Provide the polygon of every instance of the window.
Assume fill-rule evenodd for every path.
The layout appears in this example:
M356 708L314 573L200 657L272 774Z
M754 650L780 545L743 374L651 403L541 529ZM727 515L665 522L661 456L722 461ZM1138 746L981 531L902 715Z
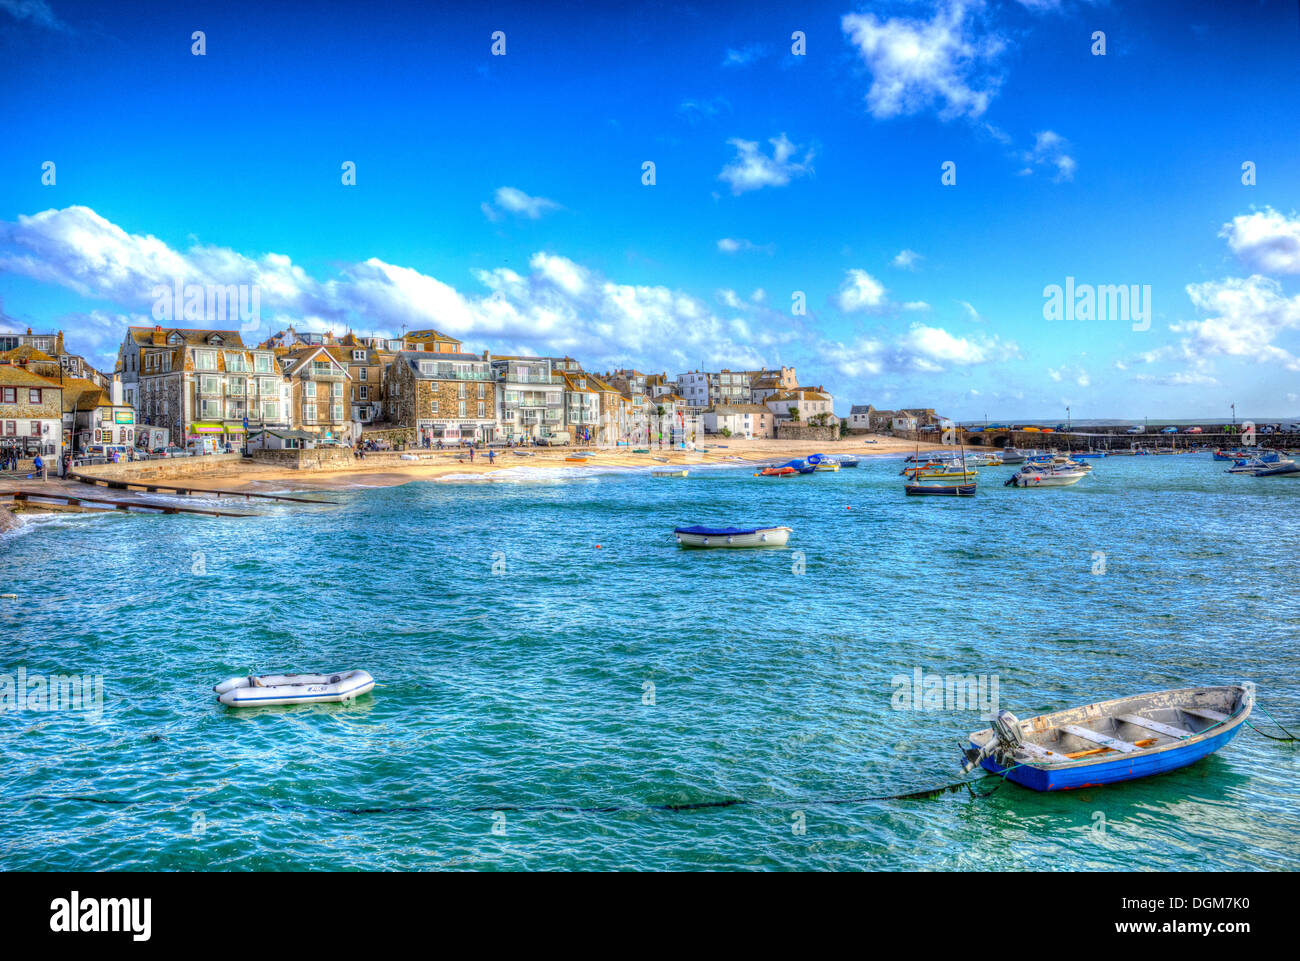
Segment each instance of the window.
M431 399L431 416L437 416L439 406L438 399L436 396Z
M485 384L481 382L477 386L477 395L480 400L485 399Z
M220 418L221 414L221 402L218 400L208 400L206 399L201 402L201 416L205 419L213 419Z
M365 361L366 357L366 352L363 350L354 350L352 353L352 360L359 363Z
M267 395L275 394L277 386L274 378L264 377L259 379L260 392Z
M227 392L231 394L242 394L246 393L246 380L242 377L231 377L228 381Z
M466 389L467 385L463 382L458 384L458 397L463 399L467 396Z
M4 387L0 393L0 402L9 403L17 403L16 398L17 388L9 387Z
M333 384L333 397L336 399L343 397L343 385L340 381Z
M462 417L462 418L466 416L466 405L463 400L459 402L458 409L458 416Z
M359 380L364 382L368 380L368 368L362 366L359 370Z
M17 430L16 425L16 421L5 421L5 434L8 436L16 436Z
M478 418L485 418L485 403L480 401L477 405L477 414Z
M313 403L304 404L304 421L309 422L314 422L316 419L316 405Z
M332 419L337 422L341 422L344 418L343 409L343 404L334 404L332 410Z
M30 430L31 436L37 437L41 436L42 430L42 424L38 421L32 421L30 425Z
M41 403L42 391L40 388L29 388L29 403L36 404Z
M315 382L307 381L303 383L304 396L313 399L316 397L316 386Z
M431 376L435 374L436 366L434 363L421 361L419 364L419 370L421 374Z
M216 353L212 351L195 351L195 366L197 370L204 371L214 371L217 369L216 364Z
M368 387L365 385L361 385L359 388L359 400L364 401L369 400Z
M278 419L278 404L274 402L264 402L262 405L262 420L274 422Z
M262 354L255 355L255 368L257 373L269 373L271 370L271 359L268 355Z

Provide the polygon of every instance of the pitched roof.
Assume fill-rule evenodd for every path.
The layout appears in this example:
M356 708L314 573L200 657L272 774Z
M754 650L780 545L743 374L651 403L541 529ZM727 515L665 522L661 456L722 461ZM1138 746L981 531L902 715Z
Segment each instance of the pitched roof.
M239 331L232 330L198 329L154 326L156 327L128 327L128 333L134 343L140 346L167 346L172 334L178 334L186 345L203 347L208 346L242 348L244 345ZM209 339L215 334L224 342L218 345L210 344Z
M36 348L29 345L21 345L6 352L0 353L0 363L6 362L13 363L28 362L32 361L57 364L58 362L55 358Z
M50 388L63 389L58 382L31 372L20 366L0 364L0 385L6 386Z

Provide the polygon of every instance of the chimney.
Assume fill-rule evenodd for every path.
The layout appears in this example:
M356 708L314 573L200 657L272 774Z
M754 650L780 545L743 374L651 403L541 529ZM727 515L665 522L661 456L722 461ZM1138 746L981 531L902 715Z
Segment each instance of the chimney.
M113 406L121 406L123 402L122 385L120 375L114 373L111 389L111 399Z

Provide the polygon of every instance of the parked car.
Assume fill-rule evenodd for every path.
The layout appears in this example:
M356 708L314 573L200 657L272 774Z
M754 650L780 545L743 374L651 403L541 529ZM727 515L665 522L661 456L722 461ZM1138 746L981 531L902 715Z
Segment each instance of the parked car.
M1190 434L1199 434L1203 433L1203 429L1199 426L1193 426L1185 429L1183 433Z
M1127 429L1125 433L1129 435L1139 435L1144 433L1145 429L1142 427L1134 426Z
M192 452L173 445L159 449L160 456L166 458L192 456Z
M1159 432L1162 434L1178 434L1178 428L1174 426L1169 426L1164 428Z
M548 446L568 446L571 442L570 434L566 431L557 431L539 439L539 443Z

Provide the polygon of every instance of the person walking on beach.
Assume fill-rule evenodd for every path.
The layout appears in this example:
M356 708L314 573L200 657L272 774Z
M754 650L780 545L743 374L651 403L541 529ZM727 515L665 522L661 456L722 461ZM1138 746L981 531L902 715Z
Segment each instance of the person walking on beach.
M469 460L472 465L474 459L474 455L475 451L473 445L470 445L469 450Z
M494 450L490 449L488 451L488 456L490 467L494 462L495 458L495 454Z

